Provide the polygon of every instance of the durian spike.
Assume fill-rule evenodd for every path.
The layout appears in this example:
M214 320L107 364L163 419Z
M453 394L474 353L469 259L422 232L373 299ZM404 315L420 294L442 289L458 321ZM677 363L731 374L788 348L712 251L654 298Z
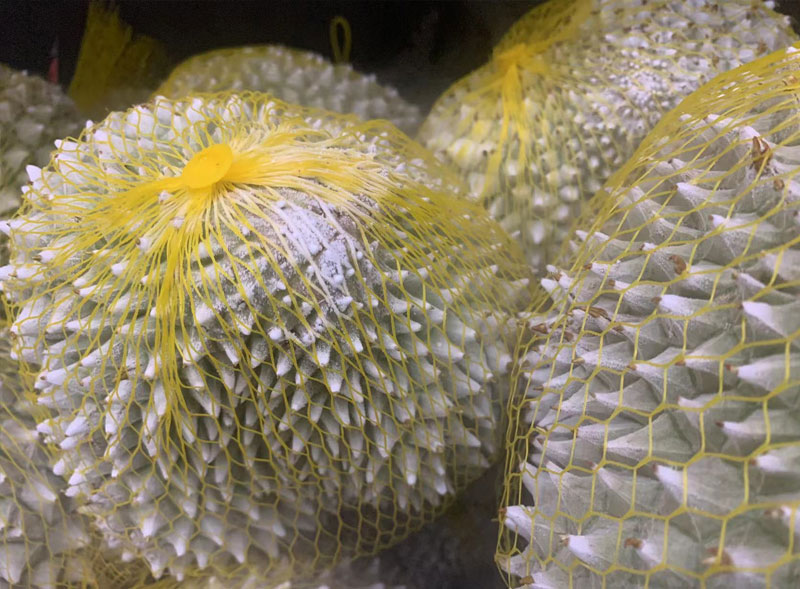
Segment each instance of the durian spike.
M95 120L101 119L111 110L125 109L136 103L145 101L164 73L166 66L166 54L162 43L150 37L137 34L120 19L118 7L104 0L90 0L85 28L74 74L67 93L86 116Z
M551 268L542 283L553 299L533 309L527 324L532 325L516 392L510 402L503 522L497 556L509 587L584 586L665 587L789 587L800 581L799 527L800 479L796 471L800 445L800 327L797 316L800 284L800 42L721 75L694 92L657 124L631 158L590 202L580 234L576 234L574 263Z

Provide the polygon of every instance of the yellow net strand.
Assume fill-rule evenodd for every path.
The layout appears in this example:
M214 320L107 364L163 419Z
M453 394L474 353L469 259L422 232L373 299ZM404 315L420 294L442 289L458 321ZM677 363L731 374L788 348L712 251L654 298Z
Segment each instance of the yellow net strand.
M336 64L349 62L352 45L351 28L348 20L340 15L338 15L331 20L329 31L332 53L333 51L333 62ZM339 34L340 29L343 37L340 44Z

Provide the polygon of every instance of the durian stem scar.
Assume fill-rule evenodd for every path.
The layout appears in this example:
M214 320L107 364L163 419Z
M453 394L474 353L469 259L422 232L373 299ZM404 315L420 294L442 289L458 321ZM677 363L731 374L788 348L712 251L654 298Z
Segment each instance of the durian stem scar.
M190 189L199 189L211 186L222 179L230 169L233 161L233 152L228 144L217 144L208 147L197 153L186 164L181 175L182 182Z

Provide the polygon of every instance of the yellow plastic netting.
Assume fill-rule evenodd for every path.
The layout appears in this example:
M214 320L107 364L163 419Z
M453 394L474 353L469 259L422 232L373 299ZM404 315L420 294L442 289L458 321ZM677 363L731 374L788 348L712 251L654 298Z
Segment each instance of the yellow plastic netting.
M137 103L146 101L151 91L159 82L167 67L167 58L163 44L150 37L134 33L131 27L120 19L117 6L103 0L90 0L85 28L75 71L69 87L69 95L83 113L96 119L105 117L109 111L127 108Z
M517 310L529 298L528 270L517 247L482 208L462 198L459 179L391 125L290 105L263 94L219 94L160 100L112 115L74 140L65 140L46 169L30 168L31 186L19 215L0 227L12 240L12 263L0 271L3 287L12 304L14 347L44 415L36 427L57 454L53 470L67 481L66 495L74 498L122 559L145 558L154 577L196 580L229 587L248 579L268 588L290 579L296 588L315 571L353 555L374 552L404 537L437 514L497 457Z
M553 0L533 9L515 25L499 43L490 62L456 83L438 100L419 132L419 140L439 157L461 169L472 193L510 233L516 234L530 263L539 271L556 258L581 207L626 160L653 125L681 99L717 74L783 47L797 39L786 18L771 11L772 3L752 0Z
M388 119L407 134L415 132L421 121L419 109L402 98L395 89L378 84L374 75L360 74L347 63L332 63L319 54L275 45L257 45L215 50L191 57L176 67L154 94L172 98L180 98L195 92L246 91L268 92L281 100L303 106L326 109L345 114L355 114L363 120Z
M594 199L577 235L577 260L570 268L553 268L542 282L555 304L528 320L530 339L519 375L521 394L510 403L509 456L498 560L510 587L795 587L800 577L798 510L800 506L800 193L800 48L794 45L720 76L688 97L651 132L633 157Z

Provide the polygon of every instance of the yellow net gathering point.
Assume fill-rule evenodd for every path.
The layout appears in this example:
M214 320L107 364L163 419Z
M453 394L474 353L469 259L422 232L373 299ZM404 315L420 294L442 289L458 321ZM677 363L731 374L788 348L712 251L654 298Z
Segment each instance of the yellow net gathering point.
M530 53L527 45L521 43L513 46L509 49L495 54L493 59L497 64L499 72L504 75L512 66L516 66L523 62L523 60L527 58Z
M207 188L223 179L230 169L233 162L233 152L230 146L226 144L218 144L206 148L199 152L186 164L181 175L181 179L188 188L195 189Z
M800 511L800 253L800 46L791 46L719 76L690 95L655 127L632 157L589 204L575 237L576 259L570 266L550 267L541 284L552 296L553 306L528 318L530 340L521 363L520 394L511 401L505 493L500 518L504 526L496 558L512 588L588 587L665 588L796 587L800 578L799 518Z
M259 93L223 93L154 101L110 116L61 148L33 180L26 206L4 228L12 244L11 263L0 270L0 282L17 311L11 329L24 374L42 410L36 429L54 451L54 470L106 541L126 559L144 558L154 578L224 586L298 584L343 560L382 549L425 525L499 456L503 406L508 394L518 309L530 297L529 271L518 248L481 207L463 198L460 179L390 124L291 105Z
M493 58L498 77L503 80L504 100L514 99L509 95L515 88L519 88L519 77L520 69L524 68L530 73L546 74L548 70L547 64L543 61L539 48L521 43L503 51L496 52ZM510 108L507 112L513 112ZM521 99L521 95L516 98Z
M541 274L558 256L583 205L624 162L655 123L689 93L719 73L794 42L797 38L786 18L770 10L773 3L749 0L702 0L686 2L671 0L552 0L538 6L518 21L496 47L491 61L451 86L437 101L418 133L418 139L442 160L457 167L467 181L471 195L482 202L493 217L520 242L531 265Z

